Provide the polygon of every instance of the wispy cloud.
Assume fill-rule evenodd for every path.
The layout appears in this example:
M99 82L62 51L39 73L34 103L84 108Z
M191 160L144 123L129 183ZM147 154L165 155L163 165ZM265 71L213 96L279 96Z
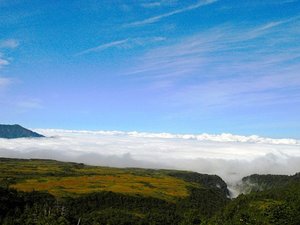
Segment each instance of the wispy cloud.
M80 52L74 55L77 56L83 55L95 52L100 52L110 48L126 48L124 49L132 48L138 46L143 46L147 44L148 45L152 43L164 41L167 38L158 36L157 37L139 38L129 38L121 40L111 42L100 45Z
M22 111L26 111L34 109L41 109L42 107L42 103L40 99L34 98L24 98L21 100L19 100L18 104L17 102L17 107Z
M254 0L250 1L242 1L237 4L233 0L231 3L233 4L227 4L227 6L224 6L220 9L225 10L247 8L255 9L256 8L266 6L278 6L288 4L293 4L299 2L299 0L282 0L278 1L270 0L259 1ZM227 3L229 3L228 1Z
M78 57L78 55L82 55L94 52L100 52L106 49L119 46L124 44L128 42L128 39L122 39L124 40L120 40L107 43L103 44L100 45L92 48L87 49L76 54Z
M140 59L139 66L127 73L132 74L140 74L143 76L147 75L147 72L151 72L151 77L154 78L157 76L160 78L169 76L176 77L179 75L194 75L190 72L198 72L198 74L204 72L201 68L206 67L211 67L213 63L216 63L215 68L223 67L225 63L228 69L230 67L236 68L240 64L239 68L249 68L250 64L258 63L256 66L270 62L271 58L277 57L278 54L272 55L276 49L270 49L268 43L261 42L253 43L252 40L263 36L267 32L267 28L263 28L264 32L263 33L261 27L248 30L245 30L228 26L223 26L214 28L187 38L174 45L159 48L150 51ZM270 58L261 62L261 57ZM273 50L267 54L265 54L267 50ZM295 56L292 53L289 57ZM258 55L260 60L256 60ZM268 29L272 29L270 25ZM252 54L248 54L250 50ZM220 57L217 57L222 54L224 54ZM267 41L273 40L272 38ZM208 69L206 73L210 71Z
M8 96L7 92L11 86L14 82L14 80L13 79L8 77L4 77L0 75L0 104L1 108L0 113L0 117L2 117L2 114L5 113L5 112L10 104L11 104L8 99L11 97L9 96Z
M254 173L269 173L292 174L300 171L300 163L299 140L291 139L275 139L256 136L246 136L227 134L214 135L206 134L181 134L159 133L148 133L113 131L88 131L46 130L38 129L36 131L49 137L48 138L38 139L18 139L12 140L0 139L0 156L5 157L34 158L47 158L68 161L84 162L90 164L106 166L131 167L166 168L190 170L203 173L217 174L227 181L232 182L237 181L242 177Z
M1 58L1 53L0 55L0 68L4 66L9 64L9 61L3 58Z
M183 39L176 44L160 47L147 52L144 56L138 59L136 65L126 73L134 78L147 80L155 85L159 82L168 81L167 91L172 94L167 95L166 102L175 106L192 106L207 110L211 107L241 106L250 107L255 105L293 103L300 102L299 94L297 90L300 86L299 70L300 50L299 30L293 28L299 26L298 16L287 20L271 22L265 24L245 27L225 25L213 28ZM200 82L189 82L198 80ZM181 83L184 78L185 83ZM181 85L177 86L178 81Z
M9 48L13 49L19 46L19 41L15 39L6 39L8 40L4 40L0 41L0 48Z
M0 90L6 87L11 84L12 80L11 82L11 79L4 77L0 77Z
M158 7L162 5L162 1L155 1L157 2L143 3L142 2L141 6L147 8L151 8Z
M6 58L4 54L0 52L0 69L5 66L9 65L10 63L9 59L7 57Z
M264 34L264 32L265 32L272 29L277 27L291 22L296 21L300 18L300 16L296 16L288 19L276 21L273 21L263 25L257 28L252 30L252 35L250 35L251 38Z
M154 8L169 5L167 6L177 3L177 0L156 0L154 1L146 1L142 3L141 4L142 7L147 8Z
M19 42L17 40L13 39L7 39L5 40L0 40L0 50L2 50L4 51L8 49L13 49L19 46ZM1 51L0 53L0 69L5 66L10 64L10 60L6 57L5 56Z
M125 25L127 27L132 27L145 25L154 23L160 21L160 20L171 16L189 11L205 6L216 2L218 0L202 0L195 4L188 6L184 8L178 9L170 12L155 16L142 20L133 22Z

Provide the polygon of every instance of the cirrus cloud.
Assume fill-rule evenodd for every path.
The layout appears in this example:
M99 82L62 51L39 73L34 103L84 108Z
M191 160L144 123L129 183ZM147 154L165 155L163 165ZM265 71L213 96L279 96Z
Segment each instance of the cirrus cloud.
M0 41L0 48L8 48L13 49L19 46L19 41L15 39L8 39Z

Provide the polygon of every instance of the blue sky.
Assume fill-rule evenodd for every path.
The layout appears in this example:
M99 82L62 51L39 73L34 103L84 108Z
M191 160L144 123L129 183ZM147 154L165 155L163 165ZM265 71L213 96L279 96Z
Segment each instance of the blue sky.
M237 1L197 0L181 1L177 0L119 1L38 1L0 0L0 123L19 123L27 127L36 128L86 129L95 130L130 130L156 132L189 133L221 133L225 132L244 135L256 134L265 136L300 138L300 1L294 0Z

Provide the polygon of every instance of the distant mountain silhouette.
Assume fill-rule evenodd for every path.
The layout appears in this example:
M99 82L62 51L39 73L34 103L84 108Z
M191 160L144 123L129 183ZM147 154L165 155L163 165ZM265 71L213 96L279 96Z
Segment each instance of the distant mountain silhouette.
M6 138L11 139L15 138L32 137L44 137L44 136L32 131L25 128L21 126L16 124L14 125L4 125L0 124L0 138Z

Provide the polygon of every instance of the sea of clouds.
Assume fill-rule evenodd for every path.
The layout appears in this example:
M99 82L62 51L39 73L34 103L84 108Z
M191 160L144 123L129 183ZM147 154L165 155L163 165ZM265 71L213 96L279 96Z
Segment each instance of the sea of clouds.
M263 174L293 174L300 171L300 140L290 139L275 139L256 136L244 136L228 134L213 135L207 134L201 134L197 135L191 134L152 133L134 132L112 131L86 131L66 130L44 129L36 129L35 131L46 136L46 138L38 138L0 139L0 156L3 157L52 159L77 162L95 165L118 167L135 167L176 169L196 171L201 173L216 174L221 176L230 186L237 182L243 177L254 173Z

